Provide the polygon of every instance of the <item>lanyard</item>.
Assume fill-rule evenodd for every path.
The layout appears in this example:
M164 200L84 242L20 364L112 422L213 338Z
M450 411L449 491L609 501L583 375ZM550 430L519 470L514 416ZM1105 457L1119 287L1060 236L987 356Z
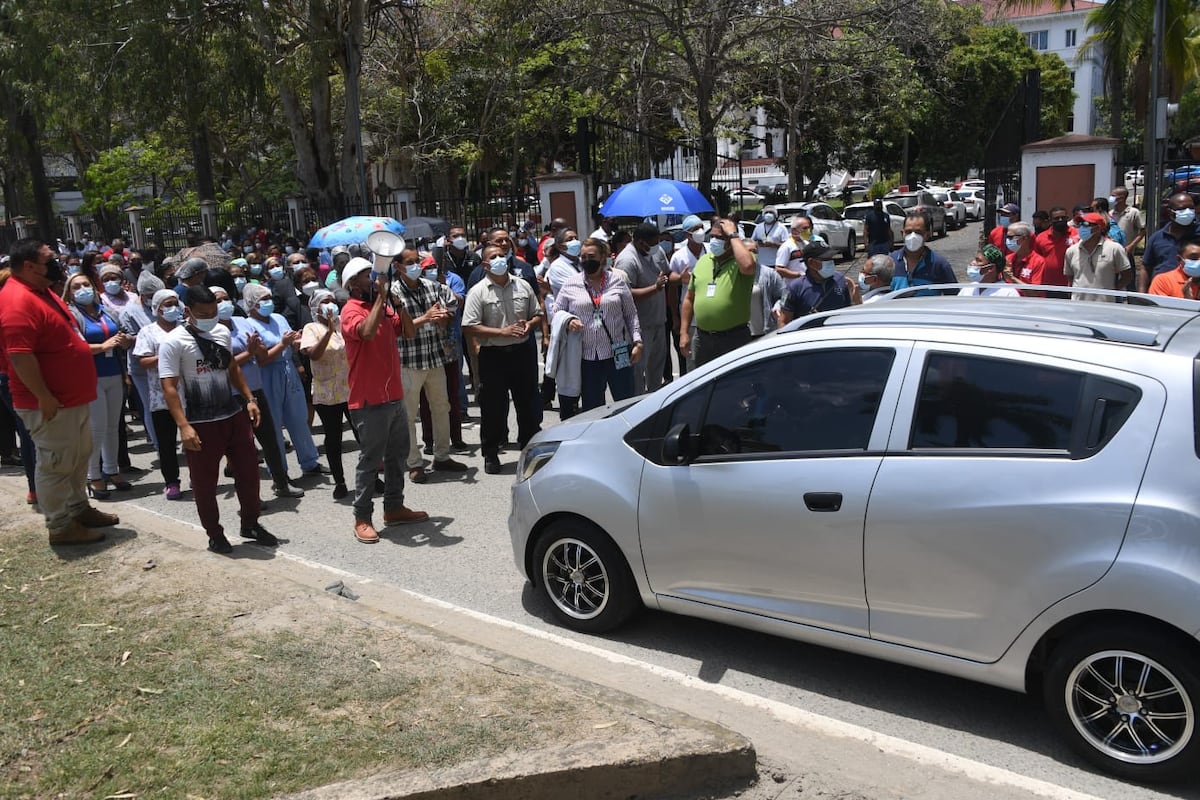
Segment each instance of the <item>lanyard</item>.
M585 287L592 301L594 308L598 310L601 304L602 297L607 285L607 272L602 277L601 286L598 293L593 293L591 283L585 277Z

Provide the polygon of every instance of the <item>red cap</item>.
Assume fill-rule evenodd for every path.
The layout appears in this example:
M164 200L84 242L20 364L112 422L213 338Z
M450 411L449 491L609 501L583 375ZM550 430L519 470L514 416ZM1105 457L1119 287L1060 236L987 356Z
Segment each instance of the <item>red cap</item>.
M1084 223L1093 226L1102 226L1106 224L1106 220L1102 214L1094 212L1090 212L1082 215L1080 220Z

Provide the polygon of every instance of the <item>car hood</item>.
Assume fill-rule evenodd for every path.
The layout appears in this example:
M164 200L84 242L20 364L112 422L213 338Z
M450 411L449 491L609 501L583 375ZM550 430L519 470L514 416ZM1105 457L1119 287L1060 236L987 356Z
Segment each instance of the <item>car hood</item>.
M569 441L580 437L590 427L595 423L615 417L623 411L641 400L645 396L638 396L631 398L614 402L579 414L550 428L543 430L535 437L534 441Z

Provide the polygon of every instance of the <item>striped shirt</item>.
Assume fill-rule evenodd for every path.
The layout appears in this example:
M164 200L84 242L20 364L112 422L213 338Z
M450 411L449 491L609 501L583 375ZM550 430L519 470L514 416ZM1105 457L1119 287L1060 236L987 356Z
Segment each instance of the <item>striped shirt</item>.
M627 282L617 273L611 270L606 272L603 285L599 293L599 305L595 304L598 295L582 273L567 280L555 296L554 313L564 311L577 317L583 324L583 358L589 362L613 358L612 343L627 342L630 347L643 341L635 303ZM597 309L602 323L597 323Z

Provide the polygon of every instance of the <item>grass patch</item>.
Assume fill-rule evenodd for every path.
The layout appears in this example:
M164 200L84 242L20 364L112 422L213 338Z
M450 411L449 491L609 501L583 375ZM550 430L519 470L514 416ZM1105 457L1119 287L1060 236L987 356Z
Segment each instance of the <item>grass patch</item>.
M252 581L232 563L145 536L61 558L46 546L43 534L9 524L0 529L0 772L6 797L107 796L134 792L139 797L267 797L390 769L439 767L528 747L569 733L571 698L539 683L499 671L392 628L380 629L317 605L325 599ZM157 559L154 569L142 569L150 552Z

